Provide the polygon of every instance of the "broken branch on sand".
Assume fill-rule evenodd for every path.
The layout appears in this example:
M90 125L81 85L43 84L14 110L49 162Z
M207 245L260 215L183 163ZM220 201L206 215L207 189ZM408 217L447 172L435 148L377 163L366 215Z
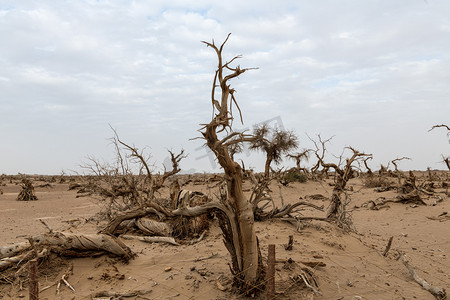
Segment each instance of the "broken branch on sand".
M104 299L104 297L107 297L115 299L120 299L123 297L127 298L128 297L136 297L150 293L152 290L150 289L148 290L144 290L132 291L124 292L118 293L120 292L102 291L94 293L91 295L92 299Z
M125 235L120 236L124 239L133 239L145 242L152 243L156 242L167 243L172 245L179 246L179 245L175 240L173 237L150 236L141 236Z
M392 235L389 239L385 249L382 255L385 256L387 256L387 254L391 247L393 239L393 237Z
M430 284L426 281L417 275L417 274L413 268L408 263L403 255L402 256L401 254L400 259L407 269L415 281L439 300L442 300L447 299L447 295L445 289L441 289Z
M97 252L110 253L120 257L126 261L134 256L133 252L125 244L115 237L103 234L78 234L58 232L54 232L36 236L29 239L33 242L33 247L29 245L27 248L23 243L9 246L0 247L0 253L5 257L0 260L0 270L4 270L14 266L18 268L34 258L41 258L46 256L51 252L57 253L66 256L85 256L84 253L92 256L92 251Z

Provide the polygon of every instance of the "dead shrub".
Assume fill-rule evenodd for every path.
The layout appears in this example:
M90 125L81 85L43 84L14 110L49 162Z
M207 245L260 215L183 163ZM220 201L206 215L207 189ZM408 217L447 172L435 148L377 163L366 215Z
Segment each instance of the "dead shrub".
M377 188L381 187L385 188L390 186L391 184L391 182L384 176L367 176L362 179L363 181L363 185L367 188Z
M28 178L23 178L22 181L22 189L19 194L17 198L17 201L34 201L38 200L37 195L36 197L34 187L32 184L31 180L27 179Z

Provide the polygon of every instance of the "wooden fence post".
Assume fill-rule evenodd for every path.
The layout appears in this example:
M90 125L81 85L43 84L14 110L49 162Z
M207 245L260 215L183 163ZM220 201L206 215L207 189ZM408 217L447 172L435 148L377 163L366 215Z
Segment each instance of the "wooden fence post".
M38 276L37 259L33 259L29 261L29 299L32 300L39 300L39 289Z

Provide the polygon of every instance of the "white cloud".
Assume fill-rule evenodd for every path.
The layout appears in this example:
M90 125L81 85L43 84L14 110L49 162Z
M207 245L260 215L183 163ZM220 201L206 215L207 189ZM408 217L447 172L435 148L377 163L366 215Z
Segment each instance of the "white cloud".
M10 141L0 151L0 172L59 173L61 167L71 169L79 163L79 158L89 154L108 157L107 139L111 134L108 123L118 129L124 140L140 145L150 145L156 161L162 162L166 154L164 149L184 147L192 154L183 167L211 170L207 157L196 161L202 150L195 150L203 143L187 140L198 135L199 123L207 122L211 115L210 92L216 60L215 54L199 41L213 39L220 44L228 33L233 33L224 51L227 58L243 53L238 63L245 67L260 67L233 81L247 126L280 115L288 129L295 129L301 136L304 132L336 135L336 154L342 145L356 143L375 156L375 163L405 155L411 156L414 161L405 163L405 168L439 167L440 153L449 152L445 137L426 132L435 123L448 123L450 63L449 58L450 41L448 37L450 5L448 1L392 1L384 2L362 1L286 1L275 4L268 1L233 1L223 2L197 1L188 4L184 1L76 1L70 2L48 1L5 1L0 4L0 39L4 42L0 48L0 138ZM55 149L61 148L64 154L58 155L47 146L49 139ZM31 134L34 148L27 147Z

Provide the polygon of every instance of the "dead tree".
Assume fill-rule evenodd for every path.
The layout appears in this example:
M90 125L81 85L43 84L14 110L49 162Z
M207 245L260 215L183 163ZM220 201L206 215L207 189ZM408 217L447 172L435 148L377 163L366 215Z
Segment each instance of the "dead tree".
M449 143L450 143L450 127L448 125L442 124L440 125L435 125L428 131L430 131L436 128L446 128L447 130L447 135ZM447 156L442 155L443 161L446 165L449 170L450 170L450 156L445 157Z
M122 141L118 136L114 130L113 144L116 148L116 166L102 165L93 159L89 169L102 178L104 182L94 184L91 190L106 200L106 213L110 222L100 233L118 235L126 232L133 228L148 236L177 237L185 237L189 235L197 235L209 227L208 215L193 217L175 216L169 211L182 207L190 207L200 205L210 201L208 197L202 193L186 191L178 189L172 191L170 197L162 197L158 191L163 187L167 179L180 171L179 162L186 157L183 149L177 155L169 149L172 165L171 171L165 168L163 174L153 174L143 151ZM167 217L172 217L168 221Z
M313 151L312 149L302 149L302 151L294 154L288 154L287 156L292 159L295 160L296 164L296 168L298 173L299 173L302 171L307 174L308 172L307 168L302 168L300 165L302 160L307 161L309 160L310 152L314 152Z
M157 192L163 187L166 180L180 171L179 163L186 157L183 149L177 154L168 149L172 164L172 170L166 170L161 174L153 174L148 162L148 158L143 151L122 141L116 132L113 128L114 135L111 141L115 148L116 158L113 164L100 162L98 159L88 157L89 162L80 167L86 169L98 179L101 179L100 182L92 182L81 187L90 194L99 195L102 199L106 201L105 212L110 220L119 212L134 209L147 207L153 201L155 201Z
M329 168L330 167L323 167L319 175L319 169L324 158L326 153L326 144L330 142L333 137L323 140L320 134L316 136L318 137L318 141L316 141L310 137L308 136L309 139L314 143L316 150L312 150L316 153L315 154L318 159L317 163L311 168L311 174L313 179L317 177L322 177L323 173L326 177L327 176Z
M442 156L443 160L443 163L444 161L446 165L449 170L450 170L450 157L446 157Z
M232 257L232 272L235 278L234 283L242 290L253 295L261 285L264 278L263 268L259 246L254 225L254 217L252 205L244 195L242 186L243 182L243 172L241 166L232 159L229 150L231 145L244 142L253 142L254 138L241 132L233 132L232 127L233 116L231 108L234 103L239 112L242 123L242 117L241 112L234 95L235 90L230 87L229 81L237 77L248 70L229 65L241 56L236 56L227 62L223 61L222 54L223 48L230 35L224 41L219 47L213 43L202 41L215 51L218 59L218 66L214 78L212 87L211 98L213 109L213 118L208 124L204 124L201 130L203 137L206 141L206 145L212 150L225 173L226 187L226 193L222 198L222 204L228 208L229 214L222 214L220 223L224 236L226 246ZM220 96L220 100L216 100L216 90L218 86L220 89L217 94Z
M251 143L250 150L259 150L263 151L266 155L265 172L265 177L269 177L270 167L271 163L273 162L278 165L282 160L282 156L286 154L290 151L296 149L298 146L298 139L293 131L289 131L283 130L276 128L270 128L266 122L254 129L254 139Z
M345 147L352 151L352 156L346 159L344 166L342 168L341 163L337 164L331 163L325 163L322 156L318 154L320 149L316 149L316 156L323 168L331 168L335 170L336 174L335 180L335 184L333 189L331 201L330 205L327 210L326 218L336 219L340 225L349 225L346 216L346 200L342 198L342 194L345 193L345 189L348 182L352 177L354 172L354 163L364 159L366 157L370 157L372 154L367 154L360 152L356 150L351 147ZM340 159L342 161L342 155Z
M153 175L148 164L147 160L144 156L143 151L140 152L137 147L129 145L119 139L117 132L113 128L114 134L113 141L117 149L121 144L125 149L129 151L131 158L137 160L137 163L140 164L140 168L139 173L142 174L142 169L146 170L145 171L145 179L143 183L145 187L143 189L147 195L147 200L153 200L156 192L163 187L164 183L167 178L176 174L181 171L179 164L181 160L187 157L184 153L184 150L182 149L179 154L174 154L171 150L167 150L171 156L172 170L168 171L164 165L164 173L160 175ZM118 158L121 162L121 165L123 165L123 157L119 154L120 150L118 150ZM143 205L141 202L141 206Z
M401 178L404 177L404 176L400 170L399 171L397 162L404 160L411 160L411 158L407 157L400 157L402 158L397 158L391 161L391 162L394 166L395 170L394 171L397 177L398 185L397 189L400 190L402 184L401 183Z
M373 173L369 166L368 167L367 161L373 158L372 156L368 156L370 157L366 157L363 161L364 165L367 170L367 173L370 177L373 176Z
M231 159L234 160L234 155L242 152L243 150L243 148L242 143L235 143L237 144L233 144L229 145L228 149Z
M432 128L428 131L430 131L436 128L446 128L447 130L447 136L449 139L449 144L450 142L450 127L448 125L442 124L440 125L436 125L432 126Z

